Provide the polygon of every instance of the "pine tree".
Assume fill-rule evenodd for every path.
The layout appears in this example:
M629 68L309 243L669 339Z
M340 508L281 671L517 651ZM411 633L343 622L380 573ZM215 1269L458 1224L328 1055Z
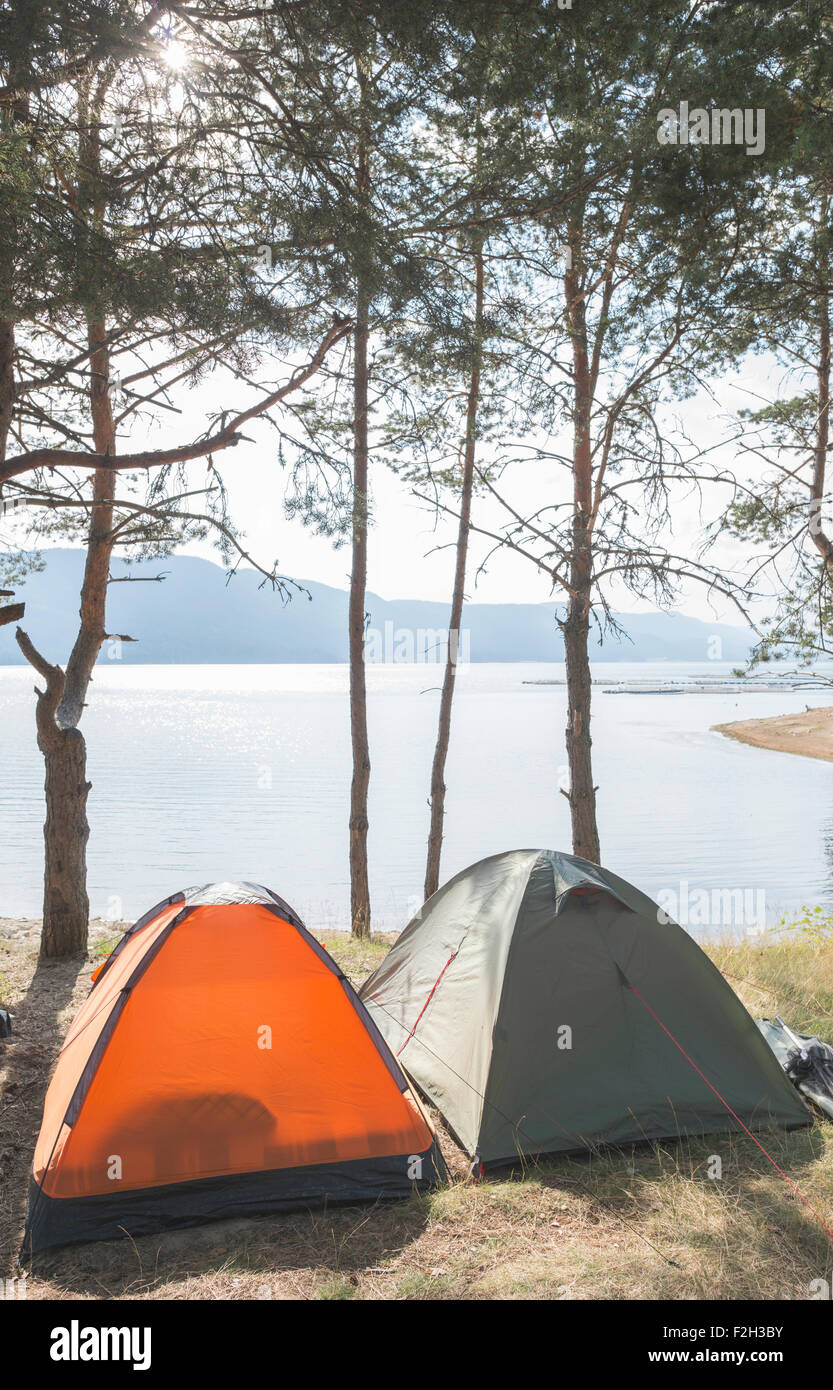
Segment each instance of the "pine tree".
M549 461L564 473L564 484L552 500L519 511L503 493L508 518L502 543L527 557L564 598L557 620L564 639L567 692L566 742L573 851L598 863L600 850L592 756L590 639L592 626L610 625L609 586L623 583L635 593L665 602L683 577L730 593L733 587L715 567L670 550L667 539L676 484L698 482L698 468L666 428L669 401L695 393L704 374L739 350L739 339L727 328L748 225L755 222L765 185L743 146L662 142L673 110L685 99L692 108L759 107L770 88L761 70L761 44L746 33L750 20L724 28L716 45L711 15L699 20L686 4L657 2L620 6L615 27L597 10L580 9L524 25L515 37L503 105L521 98L527 150L524 166L537 181L542 214L523 254L537 265L543 313L537 338L528 345L540 364L528 414L553 444L534 443L505 462ZM736 57L741 31L750 40L743 65Z
M763 625L752 663L791 657L804 667L829 654L833 643L833 536L827 456L830 450L831 340L831 296L833 292L833 71L829 41L833 28L833 7L824 0L807 7L788 8L772 31L770 65L780 96L778 119L779 141L771 151L766 216L747 242L745 268L736 297L737 330L743 340L777 367L791 394L779 394L762 406L738 413L738 482L723 522L731 534L765 550L752 555L751 572L755 584L775 591L776 611Z
M229 119L222 64L212 69L216 93L192 92L167 63L168 35L142 54L103 60L60 88L62 142L41 147L41 124L51 116L38 105L30 109L28 176L41 199L65 203L72 234L56 261L54 287L9 306L16 319L16 383L12 426L22 450L1 465L7 494L46 509L41 534L85 528L86 557L78 633L65 670L44 658L26 632L17 633L21 648L45 682L37 704L38 741L46 764L44 955L64 955L85 947L88 912L86 884L87 801L86 744L79 727L100 648L107 638L106 605L111 555L116 544L140 553L164 553L186 534L214 531L227 554L245 554L223 507L224 489L211 456L239 440L241 427L303 386L350 324L328 325L310 359L274 390L262 389L254 403L184 445L118 456L117 432L164 400L172 385L197 381L222 351L223 364L243 376L270 352L285 356L315 332L315 318L263 285L255 250L264 184L244 135ZM174 466L207 455L210 464L205 508L196 512ZM154 471L144 502L136 496L136 469ZM113 368L118 358L134 367L123 379ZM117 493L120 473L128 473L126 495Z

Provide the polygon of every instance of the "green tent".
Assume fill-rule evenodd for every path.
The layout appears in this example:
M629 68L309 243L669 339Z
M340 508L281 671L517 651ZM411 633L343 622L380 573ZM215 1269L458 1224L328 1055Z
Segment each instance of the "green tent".
M811 1117L753 1021L721 974L687 933L665 917L650 899L615 875L585 860L545 850L517 850L487 858L454 877L426 903L361 990L361 998L401 1065L444 1118L468 1154L484 1165L512 1162L517 1156L582 1150L590 1146L776 1126L791 1128L809 1124Z

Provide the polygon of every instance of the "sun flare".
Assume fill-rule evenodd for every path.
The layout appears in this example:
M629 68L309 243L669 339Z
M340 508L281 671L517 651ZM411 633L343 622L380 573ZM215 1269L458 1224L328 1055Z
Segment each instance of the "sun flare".
M187 65L188 55L186 47L179 40L171 39L166 44L164 51L164 60L169 67L175 71L180 71Z

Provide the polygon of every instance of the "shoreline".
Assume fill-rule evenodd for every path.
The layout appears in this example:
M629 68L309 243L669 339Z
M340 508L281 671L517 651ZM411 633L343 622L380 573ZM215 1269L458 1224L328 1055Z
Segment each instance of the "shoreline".
M798 713L728 722L711 726L711 730L746 745L827 761L833 761L833 706L823 706Z

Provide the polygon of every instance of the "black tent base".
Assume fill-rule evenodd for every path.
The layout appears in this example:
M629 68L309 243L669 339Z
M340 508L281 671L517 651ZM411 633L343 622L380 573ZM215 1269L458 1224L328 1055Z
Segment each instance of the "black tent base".
M307 1167L222 1176L157 1187L76 1198L52 1198L43 1193L33 1178L30 1182L26 1230L20 1256L21 1263L44 1249L65 1245L153 1234L223 1219L297 1210L334 1204L342 1205L405 1197L436 1185L446 1175L443 1160L436 1144L420 1156L397 1155ZM407 1177L414 1156L422 1160L419 1180Z
M746 1131L730 1119L724 1127L646 1136L612 1143L592 1142L572 1148L547 1151L533 1154L519 1153L509 1157L495 1158L484 1161L474 1159L484 1174L516 1173L521 1177L528 1170L545 1163L550 1164L562 1159L583 1159L589 1161L595 1158L617 1155L624 1157L634 1151L643 1151L661 1146L728 1136L743 1137ZM749 1121L748 1128L752 1135L764 1136L768 1133L782 1133L811 1128L813 1120L809 1113L806 1121L791 1123Z

